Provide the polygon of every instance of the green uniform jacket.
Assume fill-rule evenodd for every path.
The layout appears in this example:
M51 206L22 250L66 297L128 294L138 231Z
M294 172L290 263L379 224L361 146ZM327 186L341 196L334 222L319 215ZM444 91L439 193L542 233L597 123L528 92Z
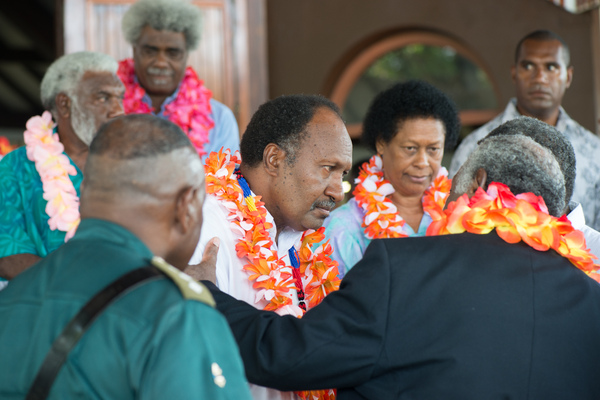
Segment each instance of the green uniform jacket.
M105 310L89 329L69 355L58 376L50 393L50 399L251 399L238 350L224 318L212 307L200 301L184 298L177 285L171 279L161 279L146 283L126 294ZM107 221L86 219L81 224L74 238L13 280L0 296L0 399L23 399L52 343L67 323L92 296L117 278L132 270L149 264L152 254L148 248L128 230Z

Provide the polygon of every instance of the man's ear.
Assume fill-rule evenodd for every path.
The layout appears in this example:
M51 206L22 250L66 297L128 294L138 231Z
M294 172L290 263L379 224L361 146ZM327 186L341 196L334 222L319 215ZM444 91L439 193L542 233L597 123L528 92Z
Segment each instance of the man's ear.
M514 64L511 68L511 77L513 84L516 84L516 72L517 66L515 65Z
M476 191L479 187L480 187L485 190L486 189L487 173L484 168L480 168L476 171L470 190L469 197L471 197Z
M67 119L71 116L71 100L69 96L64 93L58 93L55 98L55 102L57 113L60 117Z
M281 167L285 161L286 155L286 151L277 145L273 143L269 143L265 148L263 152L263 165L265 169L268 174L274 176L278 175Z
M567 73L566 88L569 88L572 82L573 76L573 66L569 66L567 69Z
M182 235L187 234L200 221L202 210L202 204L196 199L198 195L198 189L191 187L186 187L180 191L176 199L176 200L173 224L174 229Z

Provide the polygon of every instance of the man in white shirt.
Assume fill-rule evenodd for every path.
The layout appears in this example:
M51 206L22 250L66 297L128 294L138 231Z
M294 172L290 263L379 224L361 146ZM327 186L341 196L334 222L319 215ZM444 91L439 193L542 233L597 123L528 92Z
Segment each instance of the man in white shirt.
M573 195L573 199L581 204L588 224L595 229L600 229L600 152L600 138L584 128L571 118L561 106L562 99L573 78L573 68L570 64L569 48L564 40L558 35L550 31L540 30L526 35L517 45L515 55L515 65L511 68L511 72L516 91L516 99L511 99L504 111L491 121L466 137L458 147L453 157L449 170L450 177L454 175L470 154L477 146L478 141L501 124L521 116L529 116L540 120L554 127L568 138L574 149L577 161L577 173Z
M573 227L583 232L585 237L587 246L591 253L597 257L600 261L600 232L586 225L586 223L581 204L571 201L568 206L570 211L567 216Z
M311 236L312 231L320 228L331 210L343 199L342 178L351 169L352 145L337 106L322 96L293 95L280 97L262 105L250 121L241 143L241 164L235 154L212 153L206 164L208 194L203 210L204 221L200 241L190 264L197 264L202 258L202 252L213 237L218 237L220 242L217 259L216 282L221 290L260 309L273 310L280 314L302 315L305 310L317 304L324 297L320 292L327 293L339 285L335 263L328 256L327 245L309 245L323 241L318 232ZM295 399L297 395L256 386L250 386L254 399Z

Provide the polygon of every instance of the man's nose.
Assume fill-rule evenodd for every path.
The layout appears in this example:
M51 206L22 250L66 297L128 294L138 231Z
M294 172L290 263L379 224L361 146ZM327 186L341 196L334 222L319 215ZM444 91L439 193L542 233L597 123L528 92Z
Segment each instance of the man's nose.
M329 196L334 202L338 203L342 201L344 197L343 186L343 180L341 174L340 176L332 179L326 190L325 195Z
M111 101L111 103L108 115L109 118L114 118L119 116L124 115L124 110L122 100L120 97L114 97Z
M548 75L547 71L543 68L537 68L534 70L534 74L533 78L535 82L547 82L548 80Z
M160 50L159 52L158 50L153 66L159 68L163 68L168 67L168 58L165 51Z

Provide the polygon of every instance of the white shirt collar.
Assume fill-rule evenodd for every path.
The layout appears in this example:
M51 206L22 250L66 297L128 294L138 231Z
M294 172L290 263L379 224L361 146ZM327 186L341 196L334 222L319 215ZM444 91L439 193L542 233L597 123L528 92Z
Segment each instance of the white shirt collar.
M569 204L571 211L567 216L569 220L574 228L580 230L586 225L583 210L581 204L576 202L571 201Z

